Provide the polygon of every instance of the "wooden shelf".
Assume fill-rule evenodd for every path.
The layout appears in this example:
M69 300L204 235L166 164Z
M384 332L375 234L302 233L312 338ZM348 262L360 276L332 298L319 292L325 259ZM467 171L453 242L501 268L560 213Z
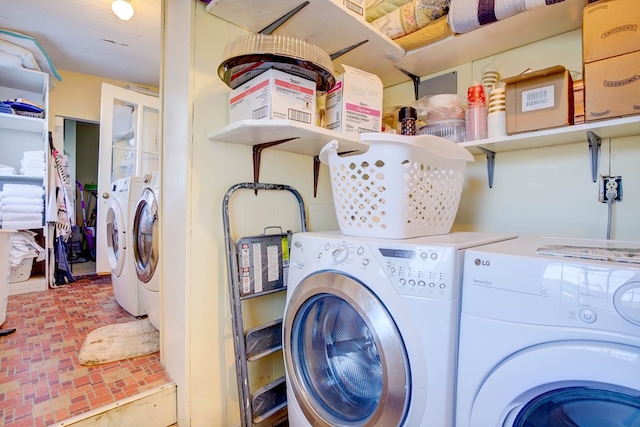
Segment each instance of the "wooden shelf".
M333 61L336 74L343 73L342 63L379 75L385 88L411 80L398 67L420 77L432 74L463 64L580 28L582 24L582 10L587 0L568 0L552 5L539 7L482 27L469 33L451 36L444 40L407 52L363 19L359 19L342 7L340 0L310 0L309 4L278 28L274 34L294 37L318 46L331 54L367 39L363 45ZM255 0L219 0L210 2L207 7L208 12L254 33L258 32L300 4L303 0L285 0L265 3L257 7Z
M640 115L627 117L605 120L570 126L536 131L495 138L459 143L473 154L483 154L479 147L495 152L503 152L567 144L587 141L586 131L592 131L601 138L615 138L636 135L640 135Z
M288 142L275 146L274 149L314 156L318 154L323 146L334 139L338 141L341 152L352 151L362 152L368 150L368 144L361 142L355 137L345 135L319 127L283 119L263 120L243 120L232 123L219 130L207 133L208 139L226 142L243 144L252 146L294 138L296 138Z

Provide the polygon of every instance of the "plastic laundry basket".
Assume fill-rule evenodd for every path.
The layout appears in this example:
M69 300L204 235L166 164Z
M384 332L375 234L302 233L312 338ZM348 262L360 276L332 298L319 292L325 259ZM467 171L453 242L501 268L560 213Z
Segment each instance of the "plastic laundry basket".
M325 145L320 152L320 160L329 166L333 197L339 226L343 235L400 239L449 233L456 215L463 186L466 163L475 160L469 151L450 141L431 135L410 136L382 133L363 133L360 141L369 143L369 148L365 153L342 156L338 154L338 143L334 140Z
M14 231L0 229L0 326L5 322L8 300L8 286L10 271L10 254L12 246L12 242Z

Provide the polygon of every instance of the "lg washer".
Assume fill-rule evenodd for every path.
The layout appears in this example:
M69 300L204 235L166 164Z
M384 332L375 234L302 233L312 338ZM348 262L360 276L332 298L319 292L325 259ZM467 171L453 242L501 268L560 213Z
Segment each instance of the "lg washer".
M453 427L455 374L461 265L464 249L513 237L481 233L458 233L414 239L390 240L349 237L330 233L299 233L292 236L287 297L283 322L283 350L285 361L289 423L293 426L422 426Z
M107 253L111 269L112 284L115 298L119 305L132 315L139 316L147 314L138 284L138 280L133 259L133 245L132 234L133 214L137 200L141 193L143 184L142 177L127 177L112 182L106 222L107 240Z
M563 427L640 426L640 264L636 263L640 254L640 242L620 242L600 240L527 237L468 250L464 264L457 391L456 427Z

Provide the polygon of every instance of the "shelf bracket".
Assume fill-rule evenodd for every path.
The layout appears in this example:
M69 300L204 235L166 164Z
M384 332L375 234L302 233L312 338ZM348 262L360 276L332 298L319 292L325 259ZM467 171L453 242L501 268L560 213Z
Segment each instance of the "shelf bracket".
M591 171L592 181L597 182L598 171L599 167L599 163L601 148L601 139L598 135L591 131L587 131L587 136L589 148L590 156Z
M315 156L314 157L314 173L313 184L314 188L313 189L314 198L318 197L317 196L317 190L319 179L319 174L320 166L321 162L318 155L317 155Z
M368 42L370 40L364 40L360 42L359 42L348 47L342 49L332 54L330 54L330 58L332 61L343 55L360 46Z
M306 1L301 4L272 23L258 32L260 34L270 35L279 27L283 24L290 18L303 8L309 4L309 1Z
M420 77L417 76L397 66L396 67L397 69L406 75L413 81L414 89L414 94L415 100L419 100Z
M493 188L493 183L495 167L495 161L496 153L492 151L482 147L476 147L486 155L487 159L487 166L488 180L489 188Z
M253 167L254 183L259 183L259 177L262 151L266 149L298 138L299 137L294 137L281 140L275 141L259 144L253 146ZM253 193L257 195L258 190L256 188Z

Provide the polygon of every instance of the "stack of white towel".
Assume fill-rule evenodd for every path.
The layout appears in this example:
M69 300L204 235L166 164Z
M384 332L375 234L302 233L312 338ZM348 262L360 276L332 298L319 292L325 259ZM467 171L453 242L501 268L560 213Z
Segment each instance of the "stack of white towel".
M23 158L21 161L21 167L20 172L22 175L36 177L44 177L45 172L46 168L46 159L44 151L25 151L23 154Z
M43 187L38 185L5 183L0 194L0 227L6 229L15 229L17 230L39 228L43 226L44 199L43 200L44 191Z

